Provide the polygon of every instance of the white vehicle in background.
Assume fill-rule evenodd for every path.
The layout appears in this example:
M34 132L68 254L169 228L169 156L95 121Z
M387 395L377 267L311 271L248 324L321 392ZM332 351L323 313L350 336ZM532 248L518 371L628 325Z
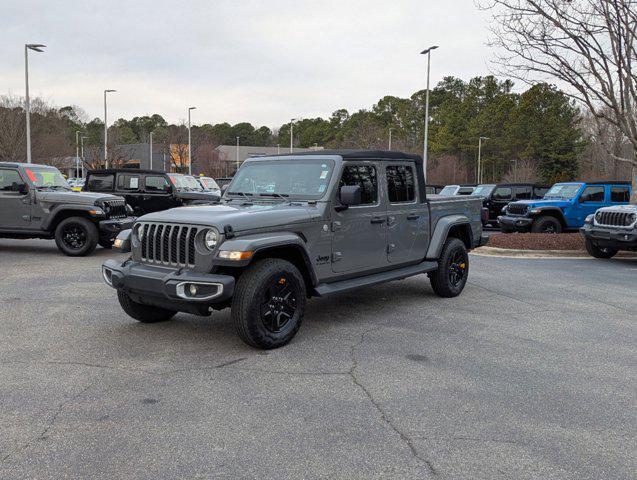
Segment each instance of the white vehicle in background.
M208 191L216 194L221 195L221 188L213 178L209 177L202 176L197 178L199 182L205 191Z
M439 195L446 196L469 195L473 193L475 187L471 186L451 185L446 185L439 193Z

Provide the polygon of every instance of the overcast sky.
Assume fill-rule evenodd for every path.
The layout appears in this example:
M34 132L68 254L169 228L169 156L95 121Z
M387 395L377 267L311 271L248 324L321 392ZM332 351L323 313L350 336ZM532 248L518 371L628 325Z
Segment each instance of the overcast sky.
M487 15L476 8L472 0L433 1L429 0L277 0L263 1L251 0L131 1L3 0L0 9L0 93L24 94L24 43L46 43L46 54L30 53L30 95L42 97L57 106L76 104L85 109L90 118L103 115L103 90L110 87L119 91L109 97L109 120L158 113L171 123L185 119L187 106L196 106L192 123L248 122L275 127L293 117L326 117L339 107L353 111L369 107L384 95L408 96L425 86L426 58L417 54L428 45L441 45L432 55L432 86L446 74L466 78L488 74Z

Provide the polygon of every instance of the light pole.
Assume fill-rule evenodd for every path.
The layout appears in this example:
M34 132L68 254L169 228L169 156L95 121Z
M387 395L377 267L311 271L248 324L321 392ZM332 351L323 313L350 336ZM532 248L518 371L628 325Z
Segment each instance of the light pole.
M236 138L236 171L238 171L239 167L239 144L240 138L238 135Z
M277 144L277 154L280 154L280 144Z
M153 131L149 132L149 137L150 149L149 153L150 159L150 170L154 169L153 168Z
M481 148L482 140L486 140L490 138L489 137L483 136L479 136L479 140L478 161L477 183L480 184L482 181L482 176L481 157Z
M428 135L429 113L429 94L430 72L430 55L431 51L439 47L436 45L428 48L422 51L421 54L427 54L427 71L426 90L425 113L424 141L424 149L423 162L424 174L425 182L427 179L428 148Z
M192 175L192 166L191 145L191 111L197 108L195 107L189 107L188 110L188 167L189 175Z
M512 163L514 163L514 183L517 183L517 159L511 160Z
M290 122L290 153L293 153L293 130L294 122L298 119L294 118L292 118Z
M81 145L81 149L82 167L82 177L84 177L84 162L85 164L84 157L84 139L89 137L85 136L82 136L81 138L80 136Z
M108 135L107 128L108 130L107 117L107 93L112 93L117 91L109 88L104 91L104 154L105 168L108 169Z
M47 46L40 44L25 44L25 88L26 92L25 99L26 123L27 157L27 163L32 163L31 150L30 123L30 105L29 90L28 67L28 50L32 50L38 52L43 52L42 48L44 48Z
M78 175L79 171L79 165L80 161L79 156L79 135L80 131L76 131L76 176Z
M391 151L392 149L392 133L394 129L393 128L389 128L389 137L388 150Z

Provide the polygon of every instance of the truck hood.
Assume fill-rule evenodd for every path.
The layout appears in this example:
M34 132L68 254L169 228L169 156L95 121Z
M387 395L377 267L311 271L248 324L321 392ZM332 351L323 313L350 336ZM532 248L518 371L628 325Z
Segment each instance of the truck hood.
M598 211L604 212L608 211L609 212L616 212L633 213L637 213L637 205L633 205L629 204L630 205L619 205L599 208Z
M115 200L123 200L122 198L114 195L88 192L64 191L55 191L39 190L37 193L37 197L38 201L47 203L68 204L91 205L95 205L96 201Z
M226 204L180 207L159 212L151 213L137 219L142 222L151 222L191 224L216 227L219 231L223 231L226 225L230 225L234 231L240 231L263 228L267 228L306 222L310 221L311 215L306 206L284 203L241 204L236 202Z
M187 200L206 200L215 201L219 200L220 196L218 193L209 192L203 191L187 191L181 190L174 193L179 198Z
M554 207L561 208L569 206L571 202L568 200L551 199L547 200L520 200L513 202L517 205L525 205L529 208L550 207Z

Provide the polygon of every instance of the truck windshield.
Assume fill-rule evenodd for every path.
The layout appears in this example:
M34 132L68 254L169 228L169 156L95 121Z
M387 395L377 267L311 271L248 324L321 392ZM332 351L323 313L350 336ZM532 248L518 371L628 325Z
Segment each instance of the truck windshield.
M440 192L439 195L448 196L454 196L459 189L459 186L455 185L447 185L449 186L445 186Z
M35 187L64 188L69 189L70 187L60 171L55 168L49 167L43 167L32 166L25 168L25 172Z
M577 194L581 187L581 184L554 184L550 189L544 196L545 199L557 198L570 199L574 198Z
M193 191L203 191L203 187L199 183L194 177L188 175L178 174L170 174L169 176L172 182L177 189L183 189Z
M480 185L475 188L472 195L476 195L484 197L488 197L491 193L495 187L495 185L489 185Z
M228 195L238 194L243 196L284 197L293 197L303 199L318 199L324 196L330 180L334 164L332 160L318 160L293 159L289 160L263 161L253 161L245 163L239 170L227 190Z

